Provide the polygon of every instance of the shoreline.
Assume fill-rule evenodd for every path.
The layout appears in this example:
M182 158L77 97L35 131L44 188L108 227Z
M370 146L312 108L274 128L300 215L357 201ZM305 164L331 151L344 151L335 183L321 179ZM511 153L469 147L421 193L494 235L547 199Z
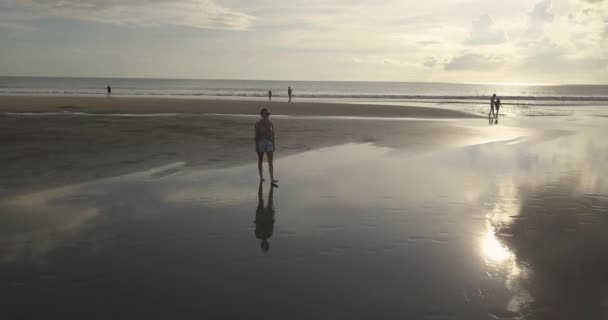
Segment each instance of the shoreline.
M45 96L0 96L0 112L9 113L36 113L73 112L99 114L148 114L153 113L202 114L257 115L262 107L270 108L274 114L288 116L335 116L368 117L435 118L457 119L468 118L480 118L480 116L459 111L429 107L401 106L373 104L360 104L313 102L298 102L239 100L165 98L149 97L142 98L124 97L67 97Z

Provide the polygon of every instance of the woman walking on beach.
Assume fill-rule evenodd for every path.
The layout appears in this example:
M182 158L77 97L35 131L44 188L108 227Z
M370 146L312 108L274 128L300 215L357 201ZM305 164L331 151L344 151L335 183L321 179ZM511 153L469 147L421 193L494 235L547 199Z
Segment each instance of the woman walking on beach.
M267 108L263 108L260 112L262 119L255 124L255 138L256 149L258 156L258 167L260 180L264 182L263 175L263 158L265 153L267 157L271 182L273 185L279 181L274 179L273 168L273 153L275 149L275 134L273 125L269 118L271 114Z
M495 105L496 94L492 94L494 95L491 98L491 99L490 103L491 107L489 115L490 116L494 115L494 111Z

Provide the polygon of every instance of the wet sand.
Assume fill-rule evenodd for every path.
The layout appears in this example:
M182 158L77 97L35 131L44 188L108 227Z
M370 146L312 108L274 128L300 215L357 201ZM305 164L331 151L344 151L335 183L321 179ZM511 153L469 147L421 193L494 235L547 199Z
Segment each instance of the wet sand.
M197 318L338 319L402 318L421 319L605 319L608 314L607 300L608 236L604 231L608 225L608 145L599 138L607 133L608 119L567 121L558 119L502 120L499 125L489 125L487 120L414 121L277 119L279 158L275 162L280 188L258 183L252 142L250 118L210 116L133 118L54 116L1 116L2 136L3 191L0 203L0 280L7 289L0 292L0 312L8 318L31 319L45 317L71 319Z
M0 118L0 163L4 169L0 173L0 195L73 183L134 172L176 161L186 162L190 166L218 167L244 163L254 160L253 127L260 105L267 104L253 101L228 101L163 99L39 97L0 97L0 112L6 112ZM349 114L361 117L371 115L388 119L396 117L416 117L464 120L471 116L463 113L430 108L414 108L389 106L287 103L273 103L274 123L279 133L276 146L278 157L321 147L353 142L373 142L386 145L407 145L418 148L430 148L451 143L467 134L467 128L438 125L429 130L428 121L399 121L341 120L322 117ZM299 119L302 115L318 116L322 118ZM292 118L279 116L275 114L297 116ZM241 117L234 114L246 114L252 117ZM120 116L133 113L140 116ZM227 114L222 116L209 113Z
M399 106L364 104L350 104L307 102L294 102L290 103L277 101L272 102L264 101L185 99L161 98L85 97L48 97L26 96L0 96L0 112L77 112L100 113L126 113L131 114L154 113L187 113L210 114L240 114L259 115L259 110L263 107L269 107L275 114L288 115L343 116L403 117L426 118L475 118L479 116L457 111L435 108L408 106Z

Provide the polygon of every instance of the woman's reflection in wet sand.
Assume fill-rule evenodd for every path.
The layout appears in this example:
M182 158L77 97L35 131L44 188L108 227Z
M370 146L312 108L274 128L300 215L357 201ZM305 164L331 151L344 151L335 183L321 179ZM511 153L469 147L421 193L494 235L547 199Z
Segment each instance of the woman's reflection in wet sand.
M256 210L255 225L255 234L257 239L262 239L261 248L263 252L267 252L270 247L268 240L272 235L273 232L275 211L273 201L273 189L279 186L273 183L272 182L268 198L267 205L264 207L263 192L263 183L260 181L258 192L258 205Z

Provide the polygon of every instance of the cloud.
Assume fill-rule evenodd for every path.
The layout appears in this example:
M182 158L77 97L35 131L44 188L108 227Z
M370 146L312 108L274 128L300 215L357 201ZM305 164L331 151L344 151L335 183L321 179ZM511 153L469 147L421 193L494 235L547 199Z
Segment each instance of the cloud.
M574 76L581 73L588 73L605 68L608 64L608 59L604 58L582 57L571 57L566 49L544 38L543 40L530 45L528 51L531 53L523 59L520 66L521 70L543 73L566 73Z
M0 0L0 36L4 41L0 49L0 71L5 74L96 75L124 75L160 77L275 78L317 79L331 76L333 80L356 78L363 80L412 80L453 81L466 78L472 71L501 69L499 73L474 74L476 78L492 81L496 78L529 82L561 82L564 74L551 65L562 63L584 68L577 81L608 79L600 60L608 51L608 1L572 0L511 0L480 6L479 1L455 0L450 1L298 0L288 1L266 0ZM69 27L82 25L81 21L103 22L83 25L83 31L65 36L66 19ZM131 67L117 67L116 56L137 60ZM149 32L162 32L164 46ZM196 28L221 29L216 32L201 32ZM181 25L195 28L163 28L168 25ZM113 61L107 66L103 63L93 64L88 61ZM125 30L124 36L116 37L115 30ZM151 30L131 26L160 26ZM122 28L107 28L106 24L126 26ZM224 30L247 30L247 32L233 32ZM30 61L42 61L34 67ZM39 32L25 32L39 27ZM592 61L598 68L588 68Z
M495 27L493 21L489 15L486 14L481 16L477 19L473 21L472 25L472 29L469 38L465 42L465 44L472 45L484 45L499 44L505 42L505 36L504 31Z
M235 11L222 6L211 0L189 0L181 1L159 0L111 0L105 1L97 0L0 0L0 5L25 14L39 13L66 18L121 25L147 26L174 25L202 28L215 29L244 30L248 28L254 18L244 13Z
M439 41L431 40L424 40L422 41L416 41L416 44L423 45L433 45L440 44L440 42Z
M0 21L0 29L5 29L21 31L37 31L40 29L36 27L26 23L15 22L11 21Z
M536 21L549 22L553 20L554 16L550 11L552 5L551 0L545 0L538 2L530 13L530 16L531 20Z
M602 1L592 2L584 0L579 0L567 2L556 0L545 0L535 3L528 12L527 24L522 33L515 38L511 32L511 37L516 39L510 55L513 63L505 70L510 70L515 74L527 74L532 75L540 82L595 83L605 82L608 78L605 72L607 65L606 55L608 47L608 43L605 39L608 28L606 17L608 1Z
M438 60L434 57L427 57L423 63L424 66L429 68L433 68L434 67L438 64Z
M603 82L608 81L605 71L608 66L608 58L604 58L601 54L597 55L572 51L570 47L558 44L547 38L544 38L540 40L527 43L521 50L525 53L514 65L510 66L511 71L522 73L535 74L539 80L556 81L551 79L559 78L561 83Z
M444 66L445 70L461 70L480 71L484 71L493 70L500 67L504 64L504 59L496 57L490 56L474 53L466 53L459 56L454 57Z
M542 0L535 5L528 15L528 19L527 38L538 38L542 36L544 32L544 28L546 24L551 22L554 20L554 16L552 12L551 13L552 4L551 0Z

